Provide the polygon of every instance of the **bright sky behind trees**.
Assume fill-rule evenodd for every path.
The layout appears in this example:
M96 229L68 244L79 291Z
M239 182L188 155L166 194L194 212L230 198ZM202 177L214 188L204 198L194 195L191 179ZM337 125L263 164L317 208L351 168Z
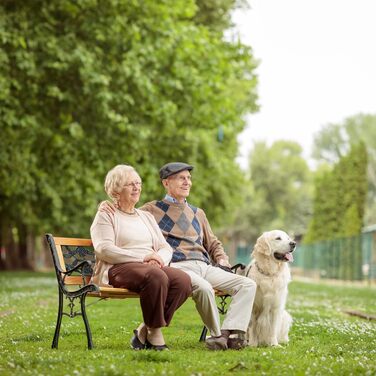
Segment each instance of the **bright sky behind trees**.
M376 1L372 0L285 0L250 0L251 9L236 11L233 18L242 41L252 46L255 56L260 62L258 70L259 80L259 99L260 111L247 117L248 127L239 138L241 145L239 162L244 168L248 162L246 156L255 140L265 140L270 143L278 139L294 140L300 143L304 149L304 157L309 158L314 133L329 123L342 123L344 119L359 113L376 113L376 55L375 46L376 25L374 18L376 14Z

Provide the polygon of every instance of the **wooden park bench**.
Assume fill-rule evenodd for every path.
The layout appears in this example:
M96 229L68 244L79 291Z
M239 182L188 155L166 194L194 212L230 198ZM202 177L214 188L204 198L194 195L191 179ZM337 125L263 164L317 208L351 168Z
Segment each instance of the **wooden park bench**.
M77 316L82 316L85 326L88 344L88 349L92 349L93 345L92 336L88 318L86 312L86 297L94 297L100 300L115 299L139 298L139 294L123 288L105 287L100 287L90 282L95 262L95 255L91 239L56 237L50 234L46 234L46 238L51 251L58 284L59 298L59 302L57 320L54 337L52 343L52 348L58 348L58 343L62 319L63 315L73 318ZM219 298L218 309L221 315L227 313L227 301L228 295L220 291L216 291L216 294ZM200 341L205 341L208 328L204 327L200 337ZM64 297L68 302L67 307L69 312L64 311ZM244 266L239 264L233 267L234 269ZM75 305L79 302L79 308Z

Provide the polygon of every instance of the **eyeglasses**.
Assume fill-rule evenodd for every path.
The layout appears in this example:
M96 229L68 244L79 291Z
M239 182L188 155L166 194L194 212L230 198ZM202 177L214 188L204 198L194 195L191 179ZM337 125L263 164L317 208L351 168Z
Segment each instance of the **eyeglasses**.
M136 182L131 182L124 185L126 187L134 187L138 188L142 187L142 182L138 181Z

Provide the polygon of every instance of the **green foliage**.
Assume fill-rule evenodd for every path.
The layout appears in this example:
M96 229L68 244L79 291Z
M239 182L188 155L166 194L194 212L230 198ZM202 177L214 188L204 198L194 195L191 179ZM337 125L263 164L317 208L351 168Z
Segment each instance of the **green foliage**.
M308 232L304 239L305 243L311 243L315 241L330 239L338 237L345 237L360 234L363 225L364 209L367 192L367 153L365 145L362 141L359 145L352 146L348 155L341 157L340 161L334 165L333 171L326 171L318 177L315 183L314 214Z
M311 185L310 173L307 163L301 155L302 149L297 143L288 141L278 141L268 147L265 142L257 142L251 151L249 160L250 170L250 177L243 192L245 199L239 211L235 230L240 238L252 242L263 232L275 228L280 228L292 234L299 234L304 233L310 212Z
M129 341L142 316L138 299L102 301L87 307L95 348L88 352L82 317L70 318L63 316L59 349L54 351L50 348L55 327L57 307L57 292L56 279L52 275L24 273L0 273L1 312L0 323L0 375L151 375L231 375L303 375L307 374L362 375L375 375L376 331L375 323L343 314L344 309L363 311L371 315L376 311L375 288L343 286L331 286L326 284L293 282L289 285L288 310L294 319L288 346L248 348L240 351L230 350L219 353L207 350L198 340L202 324L191 298L177 311L170 326L162 330L170 348L170 352L134 351L130 349ZM95 299L88 299L92 304Z
M346 210L343 219L343 235L346 236L351 236L359 233L359 229L361 229L363 224L362 223L362 219L359 215L359 211L357 205L353 202Z
M206 13L192 1L142 1L108 0L103 2L64 0L58 2L43 0L17 2L5 0L0 5L0 153L0 226L25 226L34 233L49 232L86 236L98 202L104 198L103 182L106 172L116 164L123 163L135 165L144 180L143 202L160 197L163 193L158 178L158 168L169 161L185 161L195 165L195 177L200 182L192 196L192 203L198 205L214 201L216 205L205 205L209 218L215 223L219 223L239 197L235 193L242 182L242 175L235 161L237 153L237 136L244 128L243 114L256 110L256 89L255 63L250 49L239 42L233 43L225 40L221 32L212 32L210 21L197 22L196 15ZM229 14L233 1L224 2L221 9ZM217 138L219 128L223 133L223 140Z
M231 26L231 10L235 8L243 8L247 6L247 0L195 0L198 10L194 17L194 21L199 24L202 24L206 26L210 29L216 32L222 32L227 29Z
M366 145L368 157L368 165L367 169L368 179L368 187L367 202L364 220L364 225L371 225L376 223L376 115L366 114L360 114L348 118L341 124L330 124L322 128L315 138L313 156L319 163L328 163L332 164L339 161L339 159L349 153L352 145L356 145L361 141Z

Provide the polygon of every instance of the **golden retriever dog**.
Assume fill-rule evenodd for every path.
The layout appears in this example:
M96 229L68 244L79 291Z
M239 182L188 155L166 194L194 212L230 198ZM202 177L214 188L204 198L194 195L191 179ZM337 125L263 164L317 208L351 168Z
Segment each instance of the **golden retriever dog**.
M252 253L253 260L244 270L243 274L255 281L257 285L256 297L254 302L251 320L246 337L249 346L258 346L262 345L271 346L278 346L279 344L288 342L288 333L292 322L292 318L285 309L286 302L288 291L288 284L291 280L291 276L288 263L293 261L292 253L296 246L296 242L291 239L284 231L278 230L273 230L262 234L257 240Z

